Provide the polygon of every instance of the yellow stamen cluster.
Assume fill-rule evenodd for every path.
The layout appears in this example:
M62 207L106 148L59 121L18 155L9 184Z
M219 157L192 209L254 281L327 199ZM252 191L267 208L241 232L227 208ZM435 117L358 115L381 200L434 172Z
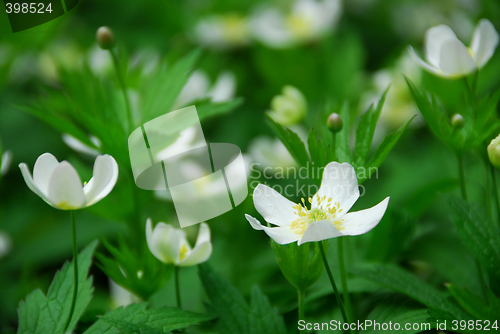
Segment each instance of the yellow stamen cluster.
M331 197L327 198L326 195L321 198L317 193L315 196L317 203L316 207L308 210L304 198L301 198L301 202L292 207L297 210L295 213L299 218L292 222L290 226L294 233L302 236L309 225L314 222L324 220L330 220L338 230L343 230L342 224L344 220L343 219L335 220L336 215L344 211L340 207L340 202L333 202ZM308 198L308 203L313 204L313 198Z
M179 261L181 261L185 259L187 255L188 251L187 245L183 244L180 249L179 256Z

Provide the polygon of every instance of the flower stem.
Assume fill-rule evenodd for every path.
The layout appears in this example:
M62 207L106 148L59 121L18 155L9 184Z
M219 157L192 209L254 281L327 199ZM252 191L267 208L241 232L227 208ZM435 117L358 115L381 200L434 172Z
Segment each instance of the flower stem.
M176 298L177 306L180 310L182 308L181 303L180 291L179 274L179 267L177 266L176 265L174 270L175 280L174 278L175 282Z
M123 94L126 107L128 124L128 132L131 133L133 129L134 125L134 119L131 108L124 79L121 72L119 60L116 53L114 49L110 49L109 51L111 55L120 86Z
M498 192L498 188L496 178L495 168L494 168L492 164L490 167L492 179L493 190L493 194L495 201L496 208L499 221L500 223L500 202Z
M486 208L489 216L491 216L491 191L490 172L490 166L489 160L485 159L483 159L484 164L485 168L485 175L486 203Z
M323 245L323 244L320 240L318 243L322 257L328 276L335 294L337 302L341 310L342 315L345 323L349 323L349 321L341 298L337 287L330 269L326 255Z
M350 319L352 319L352 308L348 289L346 273L345 267L344 252L344 248L343 237L339 237L337 240L338 249L339 265L340 274L344 300L345 304L346 312Z
M297 289L298 299L298 317L299 321L301 320L305 320L305 309L304 311L305 305L305 291L303 291L299 289Z
M463 162L463 154L457 153L457 159L459 174L460 181L461 187L462 198L467 201L467 194L466 189L465 176Z
M74 282L72 299L69 316L66 322L62 333L64 334L68 328L75 308L76 300L78 289L78 275L77 252L76 236L75 215L75 211L71 210L70 213L71 219L72 233L73 255Z

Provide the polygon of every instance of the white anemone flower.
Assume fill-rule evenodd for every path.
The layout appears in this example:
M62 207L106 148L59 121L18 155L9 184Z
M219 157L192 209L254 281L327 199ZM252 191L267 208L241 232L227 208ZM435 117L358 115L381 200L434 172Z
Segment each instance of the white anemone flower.
M422 68L432 73L443 77L454 78L467 75L484 66L492 56L499 42L499 35L492 23L486 19L482 19L475 28L470 47L466 47L456 36L452 29L445 25L438 25L427 30L425 37L425 55L427 62L418 57L410 45L409 50L412 57Z
M187 241L185 232L181 229L174 228L173 226L160 222L153 229L151 219L147 219L146 234L148 247L154 256L159 260L167 264L173 264L180 267L192 266L207 261L212 252L212 245L210 239L210 229L206 223L201 223L200 226L196 243L193 249Z
M266 45L272 48L287 48L303 42L307 42L319 39L332 30L338 21L342 11L342 5L340 0L296 0L289 13L285 13L273 7L266 7L258 9L252 16L251 23L252 31L256 38Z
M88 183L82 184L79 176L75 169L69 162L65 161L59 162L51 153L44 153L39 157L35 163L32 176L27 165L22 162L19 166L25 181L29 188L51 206L63 210L75 210L90 206L98 202L110 193L116 183L118 175L118 166L114 158L109 155L101 155L96 158L93 169L93 176Z
M221 50L240 47L248 45L251 43L251 32L247 18L235 13L231 13L229 14L218 14L203 18L194 26L194 39L201 45Z
M274 96L271 102L271 110L268 111L268 115L276 122L284 126L289 126L297 124L307 115L307 101L301 91L295 87L290 85L287 85L282 88L281 94Z
M10 167L12 160L13 156L11 151L7 150L2 155L1 163L0 168L0 176L1 176L5 175L8 171Z
M311 208L307 209L304 199L298 204L293 203L271 188L261 184L255 188L253 196L255 207L268 223L278 226L270 227L262 225L256 218L246 214L245 216L255 230L264 230L277 244L288 244L296 241L300 245L307 242L319 241L336 237L360 235L366 233L375 227L380 221L385 213L389 200L389 196L374 207L360 211L347 213L359 197L358 184L354 168L346 163L331 162L325 168L321 185L318 191L309 201Z

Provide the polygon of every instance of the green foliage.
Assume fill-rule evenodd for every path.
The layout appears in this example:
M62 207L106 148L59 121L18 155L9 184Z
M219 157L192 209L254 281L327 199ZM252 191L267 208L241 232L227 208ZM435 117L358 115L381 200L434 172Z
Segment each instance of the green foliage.
M147 309L147 303L141 303L137 304L132 304L126 307L121 307L107 313L103 316L87 330L83 334L115 334L126 333L149 334L166 333L175 330L181 329L207 321L211 320L215 317L209 315L190 312L181 310L177 308L167 308L167 307L151 309Z
M245 334L282 334L286 333L283 319L278 313L277 309L272 308L268 300L257 286L253 287L251 295L251 302L250 307L246 302L240 293L226 280L215 273L208 264L201 264L199 267L199 273L206 293L215 312L219 313L219 319L217 326L219 333L224 334L238 333Z
M497 293L500 281L500 235L498 229L490 219L481 207L476 204L467 202L455 196L448 195L447 200L453 212L453 221L455 224L457 234L462 242L488 272L492 289Z
M57 272L48 291L46 296L38 289L34 291L26 297L25 301L21 301L18 311L19 315L19 321L18 334L32 334L61 333L69 315L73 292L73 267L72 263L66 263L61 270ZM74 329L78 320L84 312L92 297L93 290L91 277L87 277L89 269L91 265L92 255L97 245L97 241L94 241L83 250L78 256L78 267L79 271L77 299L74 311L68 330L70 332Z
M447 287L451 294L459 304L461 306L470 314L479 320L490 320L492 321L500 319L500 299L496 297L490 289L486 289L486 295L487 299L486 301L482 298L476 295L466 288L461 288L453 284L448 284Z
M324 266L319 248L319 246L315 243L306 243L299 246L295 243L285 245L281 245L271 240L271 245L277 259L281 271L287 280L298 290L303 291L312 286L320 277L324 270Z
M149 300L150 297L164 286L172 276L174 270L174 266L164 264L155 258L148 249L142 249L140 255L122 239L120 237L118 247L118 249L106 241L102 241L113 258L106 257L104 254L99 253L96 255L100 262L97 264L106 275L121 286L132 292L144 300Z

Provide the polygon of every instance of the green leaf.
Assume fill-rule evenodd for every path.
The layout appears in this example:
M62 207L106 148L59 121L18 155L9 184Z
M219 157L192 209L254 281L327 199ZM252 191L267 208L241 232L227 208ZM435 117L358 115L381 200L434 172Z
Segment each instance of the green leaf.
M196 108L200 121L216 116L228 113L233 110L239 106L243 103L243 98L238 98L233 100L225 102L219 103L208 102L204 103L196 104Z
M378 265L377 267L371 268L351 268L353 274L360 276L373 281L385 287L403 294L423 304L429 308L433 308L438 310L442 310L453 315L456 320L467 320L471 318L456 305L448 300L448 294L436 289L409 273L398 267L390 265Z
M18 309L19 319L18 334L27 333L33 334L40 333L61 333L69 315L73 292L73 279L74 279L72 263L65 263L62 269L56 274L52 283L46 297L40 290L36 290L27 296L25 301L21 301ZM74 329L79 318L80 318L92 297L93 290L91 277L87 278L89 269L91 264L92 255L97 245L97 241L94 241L83 250L78 256L78 267L79 273L78 278L79 282L76 302L74 312L67 331L70 332Z
M372 167L378 168L382 163L395 145L399 140L402 135L416 115L415 115L404 125L395 132L385 137L383 141L379 146L370 161L367 165L368 169L368 173L367 178L370 178ZM365 179L359 181L361 182L367 180Z
M339 112L339 114L343 121L344 127L340 132L336 134L336 141L335 152L339 162L345 162L350 163L352 162L351 155L350 145L349 141L350 133L350 118L349 105L346 101Z
M252 295L251 308L246 302L237 289L236 289L226 280L216 274L207 263L199 265L199 274L208 297L214 310L218 313L220 317L217 325L220 333L258 334L277 334L286 333L283 319L278 313L276 308L272 308L269 302L259 289L255 287L252 291Z
M307 144L308 142L308 148L311 159L312 164L317 168L326 166L327 163L326 158L326 153L325 148L322 141L318 140L317 139L314 132L314 128L309 131L308 139Z
M190 312L181 310L177 308L168 308L166 307L146 310L147 303L141 303L137 304L132 304L126 307L121 307L109 312L102 317L87 330L83 334L107 334L134 333L150 333L167 332L184 328L206 321L212 320L214 317L209 315Z
M270 126L279 138L283 143L296 162L302 166L307 167L308 163L310 162L309 157L304 144L298 135L293 131L289 129L286 129L281 125L273 120L270 116L266 114L266 117Z
M490 277L490 283L495 292L498 293L500 280L500 233L483 209L476 204L467 202L455 196L450 196L446 197L454 214L453 222L455 223L457 234L463 243L487 271Z
M474 294L468 289L463 289L453 284L448 284L447 287L451 294L457 301L466 311L477 319L482 320L494 320L500 318L500 301L488 288L487 291L489 298L489 303L480 297Z
M356 141L354 149L354 153L355 161L356 165L361 166L365 165L372 142L378 120L385 101L386 96L389 90L390 86L384 91L376 107L371 106L363 115L359 124L358 125L356 133Z

